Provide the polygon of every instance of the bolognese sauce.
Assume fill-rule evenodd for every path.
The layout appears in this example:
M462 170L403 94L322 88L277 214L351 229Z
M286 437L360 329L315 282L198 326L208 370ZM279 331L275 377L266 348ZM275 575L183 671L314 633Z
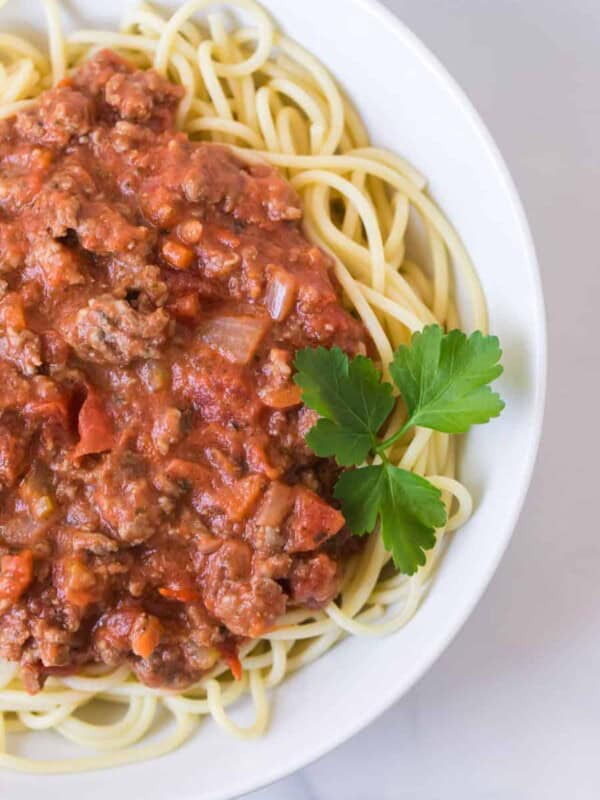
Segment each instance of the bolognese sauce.
M323 606L337 594L348 544L343 518L330 497L337 470L331 460L317 458L304 443L315 416L303 406L292 376L295 350L308 346L338 346L351 355L366 351L366 331L341 305L327 256L303 236L301 203L291 187L268 166L244 164L227 146L191 141L173 126L181 90L152 71L139 71L107 50L94 57L30 108L0 123L0 658L19 661L27 689L39 691L47 675L72 671L85 664L130 665L140 679L151 686L183 689L223 657L236 672L238 644L267 632L290 605Z

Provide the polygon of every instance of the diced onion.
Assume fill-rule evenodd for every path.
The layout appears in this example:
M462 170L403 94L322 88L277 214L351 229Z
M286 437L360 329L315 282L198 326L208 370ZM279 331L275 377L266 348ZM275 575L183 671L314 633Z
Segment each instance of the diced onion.
M265 298L265 304L271 317L277 321L283 321L291 311L294 305L296 293L296 281L293 276L284 270L279 268L271 268L269 271L270 277Z
M202 340L211 347L217 349L232 362L240 364L247 364L252 358L271 324L269 320L264 317L244 315L214 317L207 321L201 333Z
M294 500L294 492L292 488L278 481L273 481L269 486L265 493L256 518L257 525L274 527L280 525L291 510Z

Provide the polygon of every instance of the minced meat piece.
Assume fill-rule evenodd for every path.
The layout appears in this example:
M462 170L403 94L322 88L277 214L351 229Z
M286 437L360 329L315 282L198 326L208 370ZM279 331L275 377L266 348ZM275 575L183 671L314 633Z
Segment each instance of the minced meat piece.
M78 312L71 338L67 337L72 345L82 358L99 363L125 365L138 358L157 358L169 335L170 317L162 308L147 314L136 312L126 301L116 299L109 295L104 295L89 301L88 305Z

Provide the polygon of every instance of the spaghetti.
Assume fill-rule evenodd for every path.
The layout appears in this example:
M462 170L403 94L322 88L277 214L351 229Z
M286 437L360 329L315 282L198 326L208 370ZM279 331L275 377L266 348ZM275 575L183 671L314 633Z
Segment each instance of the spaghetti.
M126 15L118 32L83 30L63 35L57 0L42 0L47 16L49 57L23 38L0 33L0 116L9 116L34 103L38 95L99 49L110 47L142 68L153 67L185 90L176 121L192 137L230 144L245 161L265 160L281 170L304 200L306 234L332 257L346 303L355 310L371 336L383 366L389 364L394 349L429 322L457 328L459 319L453 292L455 271L467 287L473 328L487 332L486 305L472 264L457 234L427 194L424 176L398 156L372 146L358 114L320 62L277 29L265 11L252 0L230 0L231 9L241 12L246 24L237 26L208 0L188 0L168 19L144 3ZM362 552L350 560L338 599L321 611L300 609L288 612L270 632L241 649L242 679L236 682L223 662L195 685L180 693L152 689L139 682L125 666L109 672L95 666L74 677L51 677L41 693L31 696L25 692L15 664L0 664L0 766L36 773L74 772L140 761L172 751L192 734L200 718L210 715L224 731L244 739L264 733L269 715L267 692L291 674L319 657L346 635L384 635L400 629L412 617L426 592L450 531L457 529L471 514L472 500L466 488L456 480L456 445L451 435L418 428L410 438L393 446L392 461L425 477L441 490L450 516L424 566L412 577L395 573L379 536L371 536ZM53 730L80 747L98 751L95 755L65 760L34 760L11 754L7 745L15 732ZM417 218L426 235L431 259L427 269L407 255L407 232ZM79 717L80 710L98 699L125 710L114 724L96 724ZM227 715L227 708L248 693L254 705L255 721L248 727L241 727ZM175 726L157 743L144 741L160 710L170 712ZM399 408L388 425L389 436L403 424ZM202 23L191 19L198 11L207 12Z

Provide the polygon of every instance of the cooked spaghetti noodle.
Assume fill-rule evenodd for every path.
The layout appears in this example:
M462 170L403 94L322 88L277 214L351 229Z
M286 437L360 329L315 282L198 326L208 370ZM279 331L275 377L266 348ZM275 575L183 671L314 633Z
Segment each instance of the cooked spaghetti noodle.
M332 257L346 303L359 316L370 335L384 368L396 347L429 322L457 328L459 319L453 292L455 273L468 288L472 327L487 331L486 305L472 263L455 231L427 194L424 176L399 156L372 146L359 116L322 64L277 29L266 12L252 0L230 0L229 6L244 17L243 27L211 8L211 0L189 0L168 19L144 3L126 16L118 33L89 29L63 34L57 0L42 0L48 20L48 56L28 41L7 33L0 33L0 116L9 116L35 102L38 95L99 49L110 47L142 68L153 67L186 90L178 111L177 124L192 137L230 144L244 160L266 160L281 170L304 200L306 234ZM146 687L124 666L112 671L91 667L75 677L49 678L43 691L33 697L25 693L16 664L0 664L0 766L31 772L70 772L118 765L155 757L174 749L192 734L199 719L209 714L224 731L244 739L263 734L269 719L268 693L289 674L318 658L346 635L384 635L400 629L412 617L426 592L449 532L459 528L471 514L472 500L466 488L456 480L456 445L451 435L420 429L393 447L392 462L425 476L442 491L449 518L423 568L411 577L395 573L379 536L371 536L362 552L350 560L338 599L321 611L299 609L287 613L275 629L241 648L242 679L236 682L222 662L197 684L178 694ZM100 751L95 755L67 760L34 760L10 754L9 741L15 732L53 730L80 747ZM79 717L78 711L98 699L125 709L114 724L94 724ZM416 217L428 240L430 265L417 264L407 253L406 234ZM254 703L255 721L242 728L227 715L227 708L247 693ZM175 727L158 743L144 741L160 708L171 713ZM402 411L397 409L389 423L387 436L402 426Z

